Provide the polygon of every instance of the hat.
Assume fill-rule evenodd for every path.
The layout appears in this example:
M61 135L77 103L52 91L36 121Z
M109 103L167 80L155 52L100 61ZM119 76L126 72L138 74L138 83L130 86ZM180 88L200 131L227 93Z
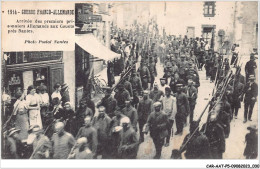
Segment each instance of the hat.
M129 124L130 123L130 119L126 116L124 117L120 120L120 121L121 126L124 122L125 123Z
M152 105L155 107L161 106L161 102L156 102Z
M65 83L61 85L61 89L65 89L69 87L67 83Z
M188 64L191 65L194 63L190 61Z
M28 132L29 131L33 131L34 128L40 128L40 126L38 125L30 125L29 128Z
M257 131L256 125L251 125L246 128L249 130Z
M183 58L187 57L184 55L179 56L182 58Z
M87 142L87 138L86 137L82 137L78 139L77 140L77 144L80 145L88 143Z
M144 90L143 94L149 94L148 90Z
M175 87L182 87L184 85L180 83L179 83L175 85L177 86Z
M253 75L249 75L249 80L255 80L255 76Z
M165 91L167 91L171 92L171 90L170 86L166 86L165 89Z
M14 133L22 131L20 129L12 128L9 130L9 136L8 134L9 137L13 135Z
M43 132L43 131L38 124L37 127L35 124L36 128L35 126L32 130L33 133L36 133Z
M64 105L69 105L71 108L71 103L69 102L67 102L63 105L66 106Z
M255 57L253 53L250 54L250 59L255 59Z

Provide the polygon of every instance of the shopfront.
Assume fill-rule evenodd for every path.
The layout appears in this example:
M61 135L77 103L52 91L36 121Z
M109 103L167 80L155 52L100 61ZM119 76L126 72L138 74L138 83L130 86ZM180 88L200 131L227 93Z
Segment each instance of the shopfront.
M33 85L36 87L42 84L47 86L48 93L51 94L54 90L53 86L57 83L64 83L64 72L63 55L63 51L41 51L33 52L28 51L24 52L3 52L8 56L6 62L6 78L4 82L5 91L11 95L14 100L15 96L15 92L18 88L27 90L28 86Z

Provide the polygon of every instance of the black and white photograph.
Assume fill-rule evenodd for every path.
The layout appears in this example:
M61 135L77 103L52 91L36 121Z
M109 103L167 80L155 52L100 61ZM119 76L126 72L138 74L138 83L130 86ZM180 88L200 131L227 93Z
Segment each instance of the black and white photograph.
M1 78L1 90L2 94L1 111L1 159L18 159L23 160L34 159L61 159L65 160L80 159L108 159L112 160L123 159L171 160L202 159L258 159L258 1L150 1L139 2L125 1L119 2L115 1L93 2L70 2L73 10L41 11L22 11L28 13L23 16L34 15L72 15L73 21L62 22L56 20L40 23L44 25L61 23L60 28L73 30L71 35L60 33L64 36L74 37L69 42L61 39L32 41L28 39L25 43L46 45L44 50L6 50L2 47ZM73 49L53 50L48 45L73 43ZM31 38L38 37L34 34Z

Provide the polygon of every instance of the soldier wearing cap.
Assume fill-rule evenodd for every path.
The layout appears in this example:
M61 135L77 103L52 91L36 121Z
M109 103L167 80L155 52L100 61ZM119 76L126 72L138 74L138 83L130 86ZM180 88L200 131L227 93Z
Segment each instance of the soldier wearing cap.
M69 156L68 159L93 159L93 154L89 148L88 145L88 139L86 137L82 137L78 139L77 140L75 148Z
M138 77L136 71L134 70L132 70L132 75L129 82L132 84L133 94L133 96L136 92L137 95L141 95L139 94L141 93L143 89L142 90L142 85L140 77Z
M255 82L255 77L254 75L250 75L248 79L249 81L245 86L243 92L243 93L240 98L242 99L244 95L244 123L248 122L247 121L247 120L252 121L251 117L252 117L253 110L258 94L258 86Z
M137 131L137 127L138 117L137 110L131 105L131 101L130 100L126 100L125 103L125 108L122 109L122 114L123 114L129 118L133 127L135 130L136 131Z
M156 102L160 100L163 95L164 97L164 92L158 88L158 85L156 81L153 88L153 89L150 93L149 97L154 101L152 102Z
M211 159L210 147L209 142L207 137L199 131L199 123L196 121L192 121L190 124L190 133L186 135L183 141L182 145L183 147L185 143L187 145L183 148L181 153L185 151L186 151L185 154L186 159Z
M115 95L114 97L117 101L117 104L121 109L125 107L125 100L126 100L130 99L130 95L129 93L125 88L123 84L119 84L118 86L118 90Z
M106 88L105 93L105 97L103 98L102 99L99 105L100 106L104 106L106 108L106 112L109 117L112 118L114 116L114 112L117 105L117 100L114 98L113 97L111 94L112 93L112 89L110 88Z
M141 62L140 64L140 68L138 69L138 73L139 72L142 84L142 86L143 90L150 89L151 78L149 69L148 68L144 62Z
M246 64L245 66L246 80L248 83L249 77L250 75L254 75L255 77L255 70L257 67L257 65L255 61L255 57L254 54L250 54L250 59Z
M187 92L187 96L189 101L190 111L190 124L193 120L193 116L196 103L198 92L196 88L195 86L194 88L194 83L192 79L189 79L188 81Z
M150 73L151 81L151 86L149 87L153 88L153 86L155 78L157 75L156 65L153 59L153 57L150 57L149 59L149 63L148 68Z
M32 145L33 145L33 154L31 155L31 159L46 159L50 158L50 153L52 146L51 148L51 143L48 137L44 135L43 131L39 126L32 128L32 133L35 134L36 137L35 138Z
M53 159L67 159L71 150L75 143L75 140L73 136L69 133L64 130L65 125L64 124L63 122L57 122L55 125L55 132L52 137L51 141L52 145L52 149Z
M95 129L97 130L98 138L98 144L97 151L96 155L102 155L102 158L105 159L109 158L110 151L111 151L109 146L107 146L110 142L111 141L110 138L111 122L111 118L106 114L106 110L104 106L100 106L98 109L99 114L93 118L92 124Z
M165 96L161 99L162 105L162 110L167 114L168 118L169 125L168 128L168 135L166 139L166 142L165 147L167 147L169 146L169 142L172 131L173 124L175 119L175 117L177 110L176 98L171 95L171 90L169 86L166 86L165 89Z
M119 158L124 159L135 159L137 155L138 147L139 144L137 135L136 131L134 130L128 117L123 117L120 121L122 128L119 132L120 138L120 143L118 148L118 152Z
M92 153L94 157L96 157L97 145L98 145L97 130L92 126L91 121L91 117L88 116L84 118L84 122L85 122L84 126L80 128L76 137L76 139L83 138L87 138L88 142L88 146Z
M165 138L168 136L168 129L169 123L167 114L166 114L162 111L161 110L161 103L159 102L157 102L153 104L154 110L149 116L147 121L147 125L145 126L149 129L146 129L145 131L147 135L148 130L150 131L150 135L153 140L155 146L156 152L156 156L155 154L154 159L160 159L161 155L162 146L163 146Z
M138 115L139 131L142 131L143 129L144 124L147 122L148 117L151 113L153 109L152 105L153 103L153 102L149 97L149 92L146 90L145 90L143 95L143 99L141 100L140 101L137 109ZM143 132L140 132L140 142L143 142L144 140L144 136Z
M215 111L211 111L209 115L209 122L203 125L201 131L204 132L205 132L205 134L208 139L210 146L210 152L213 160L214 159L222 159L222 156L225 151L225 137L224 130L221 124L218 122L217 118L217 114Z
M181 60L178 66L179 66L179 72L180 78L184 80L186 78L185 75L185 71L186 71L188 67L188 63L185 59L186 57L183 53L181 56Z
M175 117L176 121L176 126L177 130L175 134L175 135L182 134L184 125L186 123L186 119L189 114L190 114L190 110L189 103L187 95L183 92L183 84L178 84L176 85L177 89L177 97L176 95L177 103L177 112Z
M245 139L246 146L243 154L246 158L247 159L256 159L258 155L258 137L256 125L251 125L248 127L247 128L250 132L246 134Z

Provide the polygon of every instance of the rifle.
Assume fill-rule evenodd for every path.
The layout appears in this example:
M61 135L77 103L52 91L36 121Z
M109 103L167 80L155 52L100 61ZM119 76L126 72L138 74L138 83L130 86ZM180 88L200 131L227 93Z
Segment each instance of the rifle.
M196 128L185 143L181 146L179 150L174 149L172 152L173 152L173 153L172 157L179 158L181 158L181 153L182 153L184 149L195 134L198 130L200 127L201 126L197 126ZM232 73L231 71L228 75L228 78L226 78L224 85L221 91L222 91L221 95L217 102L214 104L213 108L219 103L224 95L226 88L227 87L230 80L230 78L232 74ZM207 109L207 108L210 104L211 102L211 98L210 100L205 107L202 112L200 116L199 115L198 123L200 122L202 117ZM206 126L205 129L206 131ZM207 126L207 123L206 124Z
M120 79L118 83L112 88L112 92L113 91L117 88L117 86L123 82L124 80L129 74L132 70L134 68L135 64L133 64L125 73Z

